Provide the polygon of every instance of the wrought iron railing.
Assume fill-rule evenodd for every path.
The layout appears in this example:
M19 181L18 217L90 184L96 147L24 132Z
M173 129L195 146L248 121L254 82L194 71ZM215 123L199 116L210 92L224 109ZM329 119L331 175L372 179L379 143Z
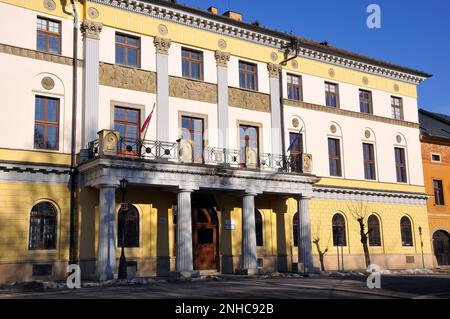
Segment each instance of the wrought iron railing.
M186 152L182 150L181 142L165 142L149 140L144 140L124 138L118 138L117 149L116 155L122 157L136 158L154 161L189 163L204 165L230 167L250 169L257 169L267 171L294 173L302 173L302 154L292 155L285 156L267 153L259 153L250 163L245 155L245 149L240 150L211 147L205 147L203 150L203 163L194 163L194 154L186 157ZM99 141L96 140L89 143L89 157L94 158L99 156Z

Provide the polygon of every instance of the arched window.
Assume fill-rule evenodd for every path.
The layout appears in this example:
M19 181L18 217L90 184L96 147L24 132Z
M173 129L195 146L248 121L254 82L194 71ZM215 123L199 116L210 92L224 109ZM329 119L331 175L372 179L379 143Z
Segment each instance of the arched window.
M368 224L369 244L371 246L381 246L381 240L380 223L378 217L374 215L370 215L368 219Z
M298 218L299 218L298 212L294 214L293 219L293 237L294 247L298 247L298 233L299 229L298 226L299 222Z
M400 222L401 230L402 246L407 246L405 247L413 246L412 228L410 219L408 217L404 216L405 217L402 217Z
M118 216L118 246L122 248L122 242L124 238L124 247L139 247L139 213L136 208L136 207L132 205L128 205L128 210L123 212L122 207L119 211Z
M346 246L346 229L345 220L342 214L338 213L333 216L332 221L333 241L333 245L336 246Z
M255 210L255 224L256 238L256 242L257 246L263 246L263 222L262 214L258 211L260 210Z
M55 207L51 203L47 202L42 202L33 206L30 216L29 243L29 249L56 249L56 229L57 213Z

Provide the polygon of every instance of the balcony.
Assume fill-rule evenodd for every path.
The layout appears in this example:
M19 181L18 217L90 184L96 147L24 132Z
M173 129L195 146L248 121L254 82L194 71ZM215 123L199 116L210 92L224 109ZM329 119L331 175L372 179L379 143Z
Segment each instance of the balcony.
M305 153L285 156L276 154L264 153L259 153L258 150L250 148L244 148L240 150L220 148L207 146L203 148L203 152L194 152L192 147L188 140L179 140L176 142L169 142L135 139L131 139L120 137L117 132L104 130L99 133L99 139L89 143L88 148L88 154L81 156L81 161L102 157L115 157L123 159L127 158L150 162L161 163L180 164L197 166L218 167L234 169L256 170L276 173L307 174L311 174L311 155Z

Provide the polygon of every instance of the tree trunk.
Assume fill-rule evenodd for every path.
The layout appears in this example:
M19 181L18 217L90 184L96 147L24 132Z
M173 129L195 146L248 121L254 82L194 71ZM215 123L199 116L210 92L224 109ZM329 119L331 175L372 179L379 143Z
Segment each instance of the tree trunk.
M319 241L320 240L316 239L313 241L316 246L317 250L318 250L320 263L321 267L321 271L325 271L324 262L324 256L328 249L324 249L326 250L322 252L320 248Z
M365 231L365 227L363 218L362 217L357 219L360 226L360 232L361 242L363 246L364 255L365 259L366 267L367 268L371 263L370 255L368 247L368 236L366 232Z

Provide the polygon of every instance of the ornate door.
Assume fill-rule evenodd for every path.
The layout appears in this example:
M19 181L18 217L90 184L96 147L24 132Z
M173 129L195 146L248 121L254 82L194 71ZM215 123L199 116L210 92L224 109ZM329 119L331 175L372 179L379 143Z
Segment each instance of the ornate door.
M203 208L193 208L193 237L194 259L194 269L199 270L209 270L216 269L216 254L217 226L213 222L208 210Z

